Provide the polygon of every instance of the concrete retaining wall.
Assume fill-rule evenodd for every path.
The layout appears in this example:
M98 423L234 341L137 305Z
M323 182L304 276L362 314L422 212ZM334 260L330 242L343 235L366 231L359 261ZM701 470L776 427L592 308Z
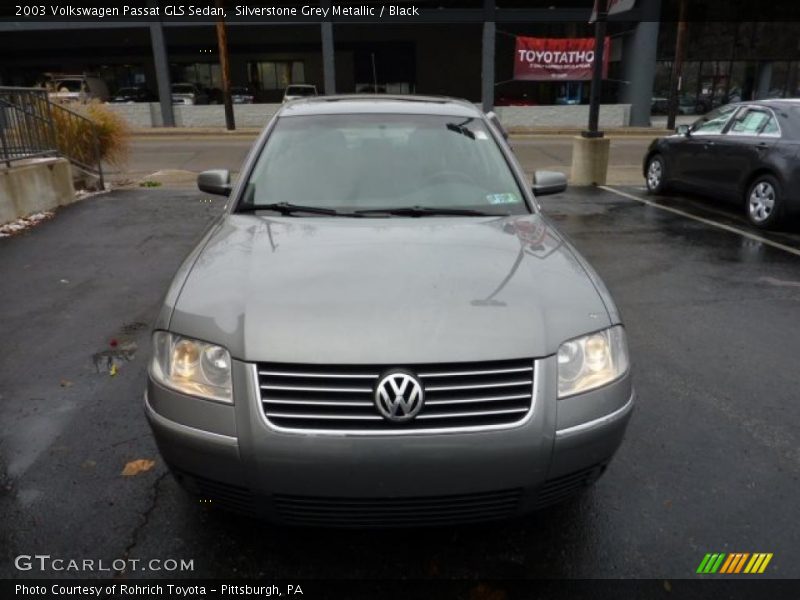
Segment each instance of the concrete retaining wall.
M573 106L547 106L497 107L495 110L504 126L511 129L566 127L583 128L588 124L588 105L577 105ZM212 128L225 126L224 109L223 105L202 105L198 106L176 105L174 109L177 127L199 127ZM124 117L133 128L142 129L162 126L160 105L156 103L138 103L136 104L108 104L109 107ZM234 105L236 126L241 128L252 127L263 127L279 108L281 104ZM629 125L630 115L630 104L601 105L600 116L600 127L625 127Z
M175 122L176 127L225 127L224 105L175 105L174 110ZM139 129L162 126L161 110L159 103L136 103L134 104L108 104L110 108L125 118L132 128ZM241 128L252 127L263 127L279 108L281 104L250 104L248 105L234 105L234 113L236 126Z
M70 163L65 159L54 158L50 159L39 159L23 164L12 163L12 168L0 167L0 225L37 212L47 210L72 203L76 199Z
M545 106L528 106L518 107L514 106L496 107L495 110L501 122L507 129L526 128L578 127L583 128L588 127L589 105ZM600 105L599 124L600 128L627 127L630 121L630 104Z

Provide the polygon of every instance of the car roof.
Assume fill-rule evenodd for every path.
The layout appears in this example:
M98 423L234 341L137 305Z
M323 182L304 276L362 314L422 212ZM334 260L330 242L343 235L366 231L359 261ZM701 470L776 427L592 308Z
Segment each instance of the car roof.
M368 94L320 96L294 100L284 105L280 111L280 116L297 116L335 114L421 114L472 117L482 116L481 111L474 105L464 100L445 97L406 95Z
M775 98L773 99L765 99L749 101L743 101L735 103L734 104L741 106L751 105L773 107L784 107L792 105L800 105L800 98Z

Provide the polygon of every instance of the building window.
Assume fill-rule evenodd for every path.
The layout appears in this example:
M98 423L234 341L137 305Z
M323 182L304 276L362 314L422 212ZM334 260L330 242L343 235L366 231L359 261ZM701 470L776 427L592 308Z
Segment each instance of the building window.
M295 83L305 83L305 75L304 62L296 60L288 60L286 61L270 61L252 62L248 63L248 74L249 82L255 89L266 90L281 90L290 84Z
M171 78L173 83L193 83L203 88L222 88L220 64L216 63L173 63L171 66Z

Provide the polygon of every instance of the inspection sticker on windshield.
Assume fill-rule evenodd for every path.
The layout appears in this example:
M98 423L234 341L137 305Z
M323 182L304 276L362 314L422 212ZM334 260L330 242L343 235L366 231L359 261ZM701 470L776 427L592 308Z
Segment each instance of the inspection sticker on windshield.
M497 194L490 194L486 196L487 199L490 204L513 204L521 202L516 194L512 193L501 193Z

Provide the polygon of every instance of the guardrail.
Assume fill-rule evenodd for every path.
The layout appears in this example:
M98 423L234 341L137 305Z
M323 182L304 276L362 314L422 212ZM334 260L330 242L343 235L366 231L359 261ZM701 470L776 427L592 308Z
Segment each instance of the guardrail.
M50 102L46 90L38 88L0 87L0 164L5 163L9 168L13 162L43 157L62 156L78 168L99 178L100 186L104 186L100 144L97 128L93 121L62 105Z

